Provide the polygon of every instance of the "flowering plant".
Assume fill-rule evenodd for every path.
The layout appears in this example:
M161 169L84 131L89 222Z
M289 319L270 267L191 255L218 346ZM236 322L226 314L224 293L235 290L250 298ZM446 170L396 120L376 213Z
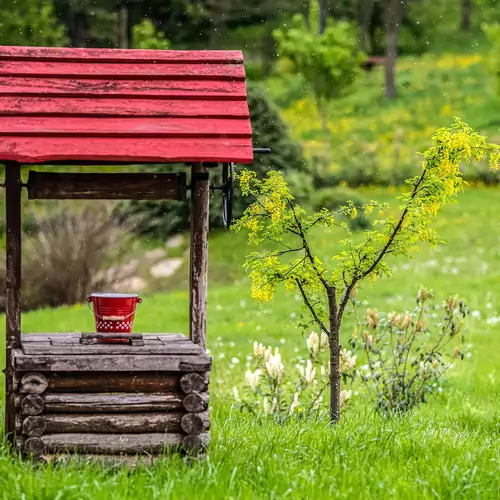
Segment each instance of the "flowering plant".
M245 372L245 385L239 389L234 386L233 391L236 404L241 410L246 409L255 415L273 416L281 421L293 416L301 415L308 416L314 413L319 413L324 410L323 401L323 394L328 385L328 357L323 354L329 350L328 338L324 331L320 334L312 331L306 340L306 344L308 353L307 360L300 358L302 362L295 365L295 370L286 370L279 348L265 347L262 343L254 342L253 347L253 366ZM344 382L354 379L356 368L356 356L344 348L341 355L341 369ZM347 405L352 395L352 390L342 390L341 395L341 406Z
M381 414L392 415L406 412L427 401L428 396L442 391L442 382L447 371L452 365L452 358L463 358L463 345L465 338L461 328L468 311L466 304L457 296L449 297L442 305L434 305L434 293L421 286L417 296L417 305L413 312L381 314L375 309L368 309L366 317L361 320L356 313L357 323L353 337L352 345L360 347L364 351L367 363L360 368L360 377L377 409ZM431 324L434 317L438 318L437 323Z

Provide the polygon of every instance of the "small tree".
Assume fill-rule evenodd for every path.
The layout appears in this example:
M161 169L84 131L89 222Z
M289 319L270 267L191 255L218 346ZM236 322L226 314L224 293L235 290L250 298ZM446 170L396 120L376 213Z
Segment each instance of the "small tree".
M340 330L344 313L356 286L362 281L390 275L391 270L385 259L389 256L408 257L418 244L424 241L435 247L441 239L430 227L440 209L461 190L464 181L459 169L461 162L478 161L486 156L492 168L497 168L500 157L500 147L489 144L484 138L458 119L452 127L438 130L433 139L433 145L425 152L420 175L407 181L412 189L400 196L401 210L398 219L386 214L388 205L375 202L366 203L362 208L366 215L376 210L382 218L374 221L372 227L364 232L364 240L357 244L351 239L347 224L342 221L342 216L357 217L357 209L352 202L335 211L324 209L310 215L297 204L281 174L271 171L264 180L259 180L253 172L243 171L240 178L243 194L252 195L255 201L234 226L238 230L245 229L249 231L249 242L273 249L251 253L245 261L252 280L252 297L265 303L271 300L278 286L282 284L290 291L298 290L311 319L301 325L306 327L314 322L329 338L330 419L335 423L340 417L341 348L340 341ZM335 227L341 227L348 236L341 242L344 249L324 262L310 235L316 227L328 231Z
M321 118L323 131L326 139L328 137L327 116L327 110L329 101L340 96L352 85L359 70L360 64L363 58L357 47L357 39L355 29L347 22L341 22L329 23L321 33L316 19L318 12L318 5L316 1L311 1L310 8L310 18L308 24L302 15L296 15L293 19L290 27L275 30L273 34L278 44L279 55L291 61L295 71L303 75L314 95L318 112Z
M145 18L139 23L132 27L132 48L143 49L167 50L170 46L170 42L165 37L164 33L158 31L153 23L150 19Z

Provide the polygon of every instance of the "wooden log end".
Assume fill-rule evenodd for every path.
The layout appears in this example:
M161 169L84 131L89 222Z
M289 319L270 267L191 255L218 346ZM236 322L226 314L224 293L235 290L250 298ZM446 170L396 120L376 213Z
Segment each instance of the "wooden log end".
M181 377L180 382L181 387L182 391L186 394L190 394L195 392L199 393L205 391L207 386L206 381L204 376L199 373L195 372L191 372L186 374Z
M200 413L188 413L184 415L181 420L181 428L186 434L195 435L200 434L209 429L210 424L209 413L207 412Z
M42 394L47 389L48 385L48 379L43 375L39 373L28 373L23 376L21 380L21 385L20 392L27 394Z
M25 418L22 424L22 433L27 436L32 437L39 437L43 435L46 429L46 424L44 418L39 416L29 416Z
M185 396L183 400L183 406L187 412L192 413L198 413L204 411L208 408L208 404L209 398L208 393L193 393Z
M42 413L44 409L44 402L41 396L34 394L29 394L21 400L20 404L22 413L26 415L33 416L38 415Z
M45 447L44 443L40 437L31 437L26 440L24 444L24 451L29 454L36 456L40 456L45 452Z
M205 433L197 435L189 435L184 437L182 444L183 449L186 453L191 454L196 454L203 453L207 449L210 439L209 433Z

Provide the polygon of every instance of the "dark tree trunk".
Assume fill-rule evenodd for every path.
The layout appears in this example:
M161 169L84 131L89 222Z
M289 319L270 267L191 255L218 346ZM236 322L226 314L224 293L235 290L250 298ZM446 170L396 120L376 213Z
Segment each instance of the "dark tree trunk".
M375 0L358 0L358 22L360 29L360 46L362 51L368 54L372 53L373 49L371 29L371 24L372 24Z
M330 325L330 339L329 337L330 350L330 419L332 423L338 422L340 418L340 385L341 381L340 364L340 325L337 313L336 297L333 289L329 289L328 296Z
M397 51L398 31L402 16L404 0L386 0L385 23L386 36L385 69L385 96L390 99L395 98L396 96L396 67Z
M119 6L118 19L118 47L121 48L126 49L130 47L129 17L129 13L128 6L124 3Z
M461 21L460 26L463 31L469 31L471 28L471 19L473 0L461 0Z
M326 28L329 14L330 7L329 4L329 0L319 0L318 5L319 3L319 33L322 34Z
M72 46L81 48L86 47L88 42L88 23L87 18L85 12L81 11L77 11L73 13L73 19L72 42Z
M262 56L262 73L266 78L270 74L272 67L273 60L276 54L274 37L273 36L273 26L271 23L267 23L262 41L261 58Z

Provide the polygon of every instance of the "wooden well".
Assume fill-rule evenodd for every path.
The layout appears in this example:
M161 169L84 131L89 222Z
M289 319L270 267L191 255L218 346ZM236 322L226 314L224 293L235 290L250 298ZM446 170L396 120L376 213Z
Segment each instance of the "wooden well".
M37 456L76 454L95 458L105 456L150 457L171 449L194 453L201 453L208 445L210 421L208 389L211 359L206 353L206 320L210 170L228 162L252 163L253 156L242 53L238 51L161 51L0 47L0 162L5 165L6 222L6 372L5 436L20 452ZM129 345L95 343L89 333L21 333L21 189L26 188L28 199L185 199L188 188L191 194L191 211L189 337L174 333L132 335ZM25 184L21 180L21 164L112 164L185 163L190 173L189 186L186 173L91 173L31 171ZM157 327L168 332L168 324Z

